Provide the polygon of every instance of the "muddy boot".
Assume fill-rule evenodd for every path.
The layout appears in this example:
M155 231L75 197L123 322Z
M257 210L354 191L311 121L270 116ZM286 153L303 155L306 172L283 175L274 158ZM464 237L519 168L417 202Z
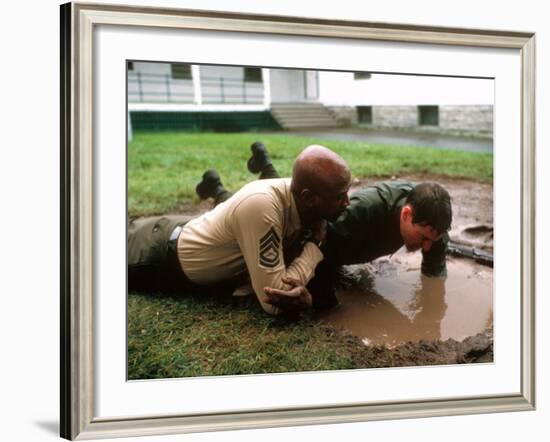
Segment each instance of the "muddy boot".
M203 174L201 182L196 186L196 192L198 196L202 199L206 199L210 197L214 198L218 195L227 192L223 186L219 174L214 170L208 170Z
M247 167L250 172L254 174L260 173L269 166L271 166L271 162L264 144L259 141L255 141L251 146L252 155L249 159L247 163Z

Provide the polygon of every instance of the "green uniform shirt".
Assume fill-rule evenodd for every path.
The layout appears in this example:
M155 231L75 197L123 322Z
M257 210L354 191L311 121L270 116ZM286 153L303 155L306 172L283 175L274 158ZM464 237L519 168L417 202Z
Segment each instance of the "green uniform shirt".
M405 181L387 181L363 188L353 193L350 199L350 204L336 222L330 224L327 236L326 253L335 265L347 265L368 262L380 257L394 253L405 244L400 233L400 213L408 194L416 184ZM446 274L445 253L449 236L445 233L439 241L434 242L428 252L423 252L422 273L431 276L442 276Z

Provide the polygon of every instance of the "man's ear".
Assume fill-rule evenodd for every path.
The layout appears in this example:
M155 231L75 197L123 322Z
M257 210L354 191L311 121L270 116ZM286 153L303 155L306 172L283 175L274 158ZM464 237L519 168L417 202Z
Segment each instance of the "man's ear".
M411 206L407 204L408 205L403 206L403 207L401 211L401 220L408 223L409 219L412 223L412 210Z
M301 194L300 192L300 197L302 201L307 207L311 207L315 205L316 203L316 195L310 190L306 188L307 189L302 189Z

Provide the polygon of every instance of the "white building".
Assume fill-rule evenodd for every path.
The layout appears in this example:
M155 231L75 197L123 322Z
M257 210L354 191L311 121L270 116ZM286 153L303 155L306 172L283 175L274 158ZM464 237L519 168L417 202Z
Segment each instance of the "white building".
M488 79L481 79L303 70L142 62L128 62L128 108L134 130L188 129L207 130L222 130L328 128L356 126L401 128L479 134L492 134L494 82Z

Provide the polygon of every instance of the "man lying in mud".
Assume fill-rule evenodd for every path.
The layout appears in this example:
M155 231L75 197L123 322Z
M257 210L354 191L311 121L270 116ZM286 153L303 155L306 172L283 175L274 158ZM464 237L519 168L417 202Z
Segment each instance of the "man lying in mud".
M224 192L224 203L216 206L213 210L193 219L183 216L169 216L140 219L130 222L128 230L128 287L130 291L152 292L156 291L182 293L204 289L226 291L249 279L263 309L268 313L275 315L287 310L295 310L296 306L277 305L267 302L264 292L264 287L285 291L294 287L304 287L314 275L315 267L324 258L320 248L325 241L327 220L335 220L349 203L350 171L345 161L326 147L314 145L303 150L295 161L291 179L258 180L246 185L231 197L216 181L206 179L204 184L198 186L198 191L211 187L219 197ZM283 254L287 245L295 242L306 231L307 239L292 257Z
M339 268L343 265L363 263L394 253L404 245L408 251L422 250L423 257L421 270L423 274L432 277L442 277L446 275L446 249L449 238L447 232L450 228L452 219L452 208L449 194L443 187L435 183L416 184L406 181L387 181L368 186L354 192L350 198L350 204L336 221L329 223L326 241L321 247L324 257L317 267L314 278L306 287L295 281L288 281L293 286L288 290L267 286L264 290L266 298L265 302L283 309L306 309L312 306L318 309L330 308L338 304L335 292L335 285ZM251 148L253 154L248 163L248 170L253 173L260 173L260 179L278 177L264 145L257 141ZM223 186L217 173L212 170L206 172L196 190L201 198L213 197L217 205L231 195ZM299 253L299 249L286 251L288 255ZM301 246L299 241L290 247Z

